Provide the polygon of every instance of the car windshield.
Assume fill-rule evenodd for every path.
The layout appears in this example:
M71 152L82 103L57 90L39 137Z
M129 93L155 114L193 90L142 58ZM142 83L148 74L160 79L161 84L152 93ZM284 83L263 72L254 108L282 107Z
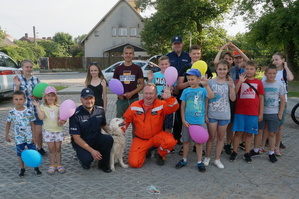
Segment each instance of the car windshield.
M135 64L140 66L141 67L142 67L147 63L143 62L132 62Z

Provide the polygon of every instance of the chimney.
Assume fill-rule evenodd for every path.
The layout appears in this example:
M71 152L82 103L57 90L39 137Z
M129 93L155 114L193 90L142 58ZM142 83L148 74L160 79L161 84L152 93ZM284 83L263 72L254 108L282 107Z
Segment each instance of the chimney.
M25 33L25 38L28 39L29 37L28 38L28 33Z

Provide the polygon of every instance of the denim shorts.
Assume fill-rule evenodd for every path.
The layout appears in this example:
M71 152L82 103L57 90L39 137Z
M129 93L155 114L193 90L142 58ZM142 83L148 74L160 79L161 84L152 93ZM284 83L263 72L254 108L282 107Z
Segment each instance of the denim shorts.
M43 120L40 120L38 117L37 113L33 114L35 115L35 119L34 124L37 125L43 125Z
M17 152L17 156L21 156L22 151L25 150L25 146L27 146L28 149L31 149L36 150L36 145L35 147L34 143L26 144L28 143L24 143L20 144L17 144L16 147Z
M224 126L229 124L230 122L230 120L219 120L211 118L209 118L209 123L213 123L218 122L218 126Z

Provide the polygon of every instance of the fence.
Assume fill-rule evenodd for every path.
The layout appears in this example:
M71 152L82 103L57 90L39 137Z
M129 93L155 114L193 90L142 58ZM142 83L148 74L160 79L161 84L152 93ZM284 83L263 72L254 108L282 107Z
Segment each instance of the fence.
M123 57L45 57L41 58L40 57L39 66L40 64L40 69L49 70L86 70L90 63L95 62L99 63L100 69L104 69L113 64L119 61L123 60ZM134 59L148 60L148 57L136 57Z

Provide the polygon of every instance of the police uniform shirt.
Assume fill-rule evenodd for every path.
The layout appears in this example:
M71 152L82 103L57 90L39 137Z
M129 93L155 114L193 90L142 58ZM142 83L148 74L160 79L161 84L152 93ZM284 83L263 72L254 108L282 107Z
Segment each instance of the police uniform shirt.
M178 72L179 72L182 67L187 64L191 62L191 59L188 53L184 52L183 51L179 57L174 51L171 52L165 55L169 57L170 65L176 68Z
M70 134L73 135L80 135L83 140L88 143L92 143L92 141L96 136L101 134L101 127L106 125L106 120L104 111L102 107L98 106L94 106L92 113L89 113L82 105L77 108L75 113L70 119L69 126Z

